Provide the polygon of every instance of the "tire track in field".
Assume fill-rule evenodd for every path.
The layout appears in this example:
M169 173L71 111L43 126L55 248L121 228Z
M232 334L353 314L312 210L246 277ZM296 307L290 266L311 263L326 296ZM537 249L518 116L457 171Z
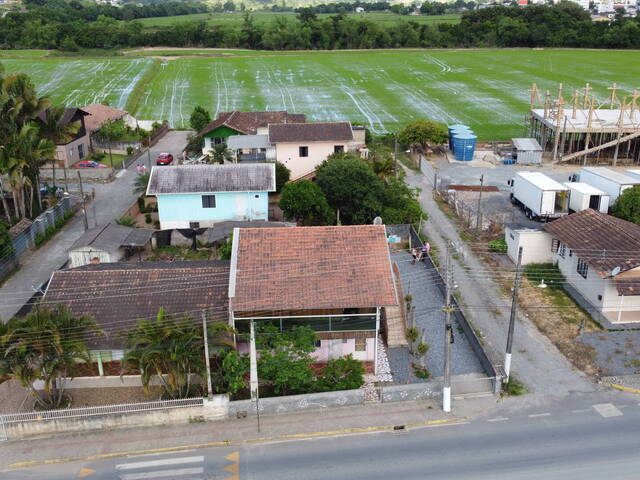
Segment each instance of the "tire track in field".
M279 83L275 82L272 77L271 70L264 62L260 62L260 64L265 70L266 75L268 83L271 85L275 84L278 89L280 93L282 104L282 110L288 110L287 105L285 94L282 88Z
M131 93L150 65L149 59L135 59L132 67L138 67L142 63L146 64L146 69L144 66L140 68L138 74L133 77L122 89L119 99L117 103L117 108L124 109L125 106Z
M213 118L217 118L220 111L221 98L221 94L220 83L218 76L219 64L220 63L216 62L212 71L212 75L211 75L215 82L216 86L216 102L215 113Z
M340 85L339 87L352 101L356 107L367 120L373 133L380 134L385 133L386 129L379 117L375 114L366 101L358 97L355 92L345 85Z

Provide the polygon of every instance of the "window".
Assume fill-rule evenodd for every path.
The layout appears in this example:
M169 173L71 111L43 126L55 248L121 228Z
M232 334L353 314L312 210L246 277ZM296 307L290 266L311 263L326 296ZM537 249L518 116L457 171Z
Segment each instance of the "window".
M566 252L566 246L564 243L560 243L559 247L558 254L560 257L565 258Z
M194 229L199 229L200 227L200 223L198 222L190 222L189 224L189 228Z
M573 257L572 256L573 253L571 249L569 249L569 257Z
M84 152L84 145L79 143L78 148L79 159L83 159L85 155Z
M215 195L202 195L202 208L215 208L216 206Z
M316 348L320 348L321 346L321 340L319 339L317 339L314 344Z
M603 299L602 295L598 295L598 297L597 295L598 301L602 301L602 297Z
M582 277L586 279L588 274L588 266L586 262L585 262L580 258L578 258L577 269L577 271Z
M334 145L334 153L339 153L344 152L344 146L342 145Z
M552 245L551 247L552 253L557 253L559 248L560 243L559 240L555 239L552 240Z
M515 235L512 233L510 233L510 238L513 240L515 240Z
M300 146L299 149L299 157L308 157L308 146Z
M253 196L255 197L254 198L258 199L261 197L259 196L261 195L257 194Z

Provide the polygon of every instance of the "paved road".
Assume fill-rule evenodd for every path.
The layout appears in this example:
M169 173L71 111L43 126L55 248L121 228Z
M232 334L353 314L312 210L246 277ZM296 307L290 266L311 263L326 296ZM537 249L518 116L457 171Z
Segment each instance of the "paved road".
M34 294L34 286L40 286L50 278L52 272L62 267L67 260L67 250L84 231L83 214L78 214L69 224L38 250L28 253L21 259L21 269L12 276L0 289L0 319L10 319ZM95 212L98 224L103 224L119 217L135 200L133 186L137 174L135 168L138 161L132 164L126 171L119 172L115 181L105 184L85 184L86 192L95 187L96 194L94 204L88 207L88 221L90 228L96 224ZM185 145L188 132L180 131L169 131L151 150L152 161L159 152L167 151L178 152ZM70 190L75 192L79 190L76 184L70 182ZM147 162L147 154L140 156L141 161Z
M400 479L527 479L562 480L578 478L585 480L608 478L619 480L636 479L640 468L640 438L637 434L640 411L637 397L616 394L600 393L573 397L572 402L555 401L547 404L541 409L523 408L517 400L499 413L455 423L413 429L407 431L319 438L284 442L262 443L217 448L193 449L27 468L2 473L2 478L8 480L40 478L50 480L78 478L132 480L169 478L177 480L216 479L314 480L340 478L375 480Z
M486 267L464 244L451 221L439 208L432 196L433 179L409 170L405 181L410 185L421 188L420 199L421 205L429 217L422 230L428 237L432 245L437 246L441 264L445 263L444 255L448 241L453 241L462 248L452 261L455 280L458 286L457 292L461 299L461 304L467 318L484 336L485 346L500 364L506 344L510 300L503 295L499 287L491 280ZM519 317L515 329L512 367L516 375L523 380L535 395L565 396L572 392L591 392L594 388L590 381L574 368L549 340L526 318ZM478 273L469 276L469 271Z

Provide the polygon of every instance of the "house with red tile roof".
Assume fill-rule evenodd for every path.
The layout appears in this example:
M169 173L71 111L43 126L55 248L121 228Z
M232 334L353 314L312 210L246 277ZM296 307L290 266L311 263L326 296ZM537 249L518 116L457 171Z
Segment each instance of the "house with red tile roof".
M271 322L284 331L298 325L308 325L317 332L320 342L314 355L320 362L350 354L362 361L374 362L377 357L378 337L385 308L398 305L385 228L381 225L274 228L244 228L234 229L229 284L230 322L241 332L249 331L250 322Z
M506 228L505 233L509 256L515 261L519 247L523 248L523 264L548 262L556 264L565 279L565 287L575 299L602 323L623 324L640 322L640 226L592 209L586 209L546 224L539 230L529 228Z

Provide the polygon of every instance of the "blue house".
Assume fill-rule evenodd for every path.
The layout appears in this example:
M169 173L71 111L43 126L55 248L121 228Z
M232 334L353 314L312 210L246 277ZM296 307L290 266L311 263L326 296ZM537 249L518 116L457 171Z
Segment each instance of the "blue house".
M167 166L155 166L152 170L146 194L157 197L161 229L204 228L210 227L217 222L226 221L268 220L268 192L275 192L275 163L253 164L201 165Z

